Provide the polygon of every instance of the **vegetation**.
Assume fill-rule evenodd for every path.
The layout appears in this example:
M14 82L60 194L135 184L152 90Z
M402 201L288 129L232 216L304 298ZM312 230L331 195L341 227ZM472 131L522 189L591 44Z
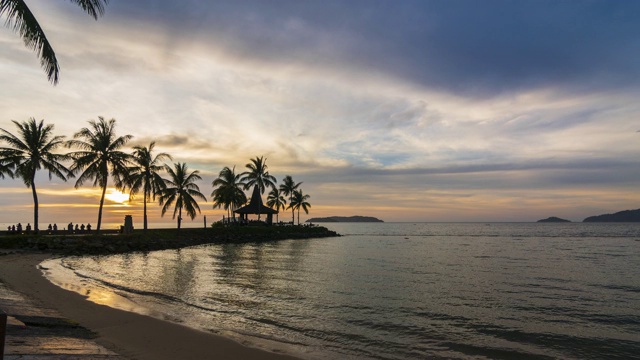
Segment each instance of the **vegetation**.
M187 164L178 162L174 164L174 168L165 165L165 169L169 175L171 179L164 179L165 186L160 192L159 202L162 206L162 217L170 207L175 204L173 215L174 220L178 214L177 221L178 230L181 228L182 214L183 207L187 214L193 220L200 209L195 198L199 198L206 201L206 197L201 193L198 186L194 181L201 180L198 171L189 172Z
M282 195L279 189L274 187L270 192L268 195L267 202L267 206L268 206L275 209L275 210L279 212L281 208L284 209L286 205L286 201L284 197ZM276 220L278 223L278 214L276 214L277 219Z
M0 161L1 165L0 173L21 178L26 186L31 188L34 205L34 230L38 232L38 211L39 205L35 181L36 172L44 167L49 173L49 180L54 175L65 182L72 172L64 166L61 162L69 159L69 155L53 153L58 148L64 145L64 136L53 136L54 125L44 125L44 119L37 123L33 117L28 121L20 123L13 121L19 131L17 136L4 129L0 129L0 140L6 143L10 146L0 148ZM16 171L11 171L12 167Z
M13 121L19 131L15 135L0 127L0 177L21 178L32 191L34 204L34 231L39 231L38 212L39 205L35 180L37 170L48 169L50 181L54 175L64 181L77 176L74 188L79 188L88 181L101 188L96 233L102 231L102 218L105 199L110 177L115 188L121 191L129 190L129 199L134 199L137 194L142 193L144 231L148 230L147 205L151 199L159 201L162 217L173 206L173 218L177 218L177 228L181 229L183 209L192 220L201 212L197 200L207 200L195 182L202 180L198 170L190 172L186 163L176 162L172 167L162 162L173 159L170 154L162 152L155 155L155 141L146 146L133 146L131 154L124 151L133 135L117 136L115 130L116 120L99 117L97 121L90 120L88 126L75 133L71 140L65 141L64 136L55 136L53 132L54 126L45 124L43 119L39 122L32 118L25 122ZM311 206L307 201L310 197L298 190L301 183L295 183L290 175L286 175L280 188L276 187L276 178L270 174L264 157L256 157L246 164L247 171L237 174L234 167L224 167L212 184L214 189L211 195L215 208L224 208L229 218L234 217L234 211L248 203L245 191L253 188L261 193L270 188L266 205L278 211L282 209L292 209L292 224L295 219L295 211L298 210L298 225L301 209L308 213ZM65 154L55 152L62 147L73 149ZM161 174L166 171L169 176L165 179ZM285 196L289 196L288 208ZM258 207L258 222L261 215Z
M161 153L155 156L151 155L155 146L155 142L151 142L149 147L138 146L134 147L132 159L133 166L129 167L126 176L126 184L130 189L130 196L133 198L142 188L143 196L143 228L146 232L148 228L147 209L147 203L149 199L155 200L157 195L165 188L165 183L161 177L160 172L164 171L165 167L160 161L173 159L168 153Z
M269 174L265 157L257 157L254 159L250 159L251 162L245 165L250 170L243 173L242 181L245 182L245 189L248 189L254 186L258 187L261 194L264 194L267 187L275 188L277 181L275 177ZM260 220L260 214L258 211L258 220Z
M284 179L283 178L283 182L280 186L280 190L283 194L285 196L289 196L289 204L293 203L292 202L293 195L294 193L302 183L303 182L297 183L295 183L290 175L286 175ZM292 210L292 225L295 221L295 213L294 209L290 207Z
M116 137L115 130L115 118L108 121L100 116L98 122L90 120L91 129L85 127L74 135L74 140L70 140L67 144L68 147L75 147L81 150L68 154L75 160L71 170L75 174L81 173L76 182L75 187L81 187L86 180L93 180L93 186L99 185L102 189L102 193L100 201L96 231L100 232L104 201L109 175L113 177L116 187L124 190L126 177L128 170L127 164L131 161L132 156L120 150L131 139L132 135Z
M241 179L242 174L235 174L235 166L231 170L228 166L221 170L218 178L213 181L212 184L215 189L211 194L214 202L214 207L222 207L227 210L228 218L231 218L232 215L235 220L235 214L231 215L232 211L243 205L247 202L247 198L242 189L245 185L245 184Z
M302 189L299 190L295 190L293 193L292 199L288 207L292 209L298 211L298 225L300 225L300 211L301 207L308 215L309 211L308 210L311 206L307 201L310 197L310 195L303 194Z
M34 50L40 59L41 65L47 74L48 79L55 85L59 79L59 66L57 58L54 51L38 21L23 0L0 0L0 15L6 16L6 20L5 25L11 28L19 34L27 47ZM109 0L71 0L84 10L89 15L96 19L104 13L104 8Z

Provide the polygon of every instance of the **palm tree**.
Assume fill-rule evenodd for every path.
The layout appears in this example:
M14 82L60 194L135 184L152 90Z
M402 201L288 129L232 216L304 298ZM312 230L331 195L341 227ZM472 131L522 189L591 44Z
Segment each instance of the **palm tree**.
M212 186L216 187L211 194L214 202L214 207L223 207L228 213L228 218L230 218L231 211L246 203L247 199L245 194L241 188L245 186L241 179L242 174L235 174L235 167L232 169L225 167L219 172L219 177L212 182ZM234 220L235 218L235 214L233 214Z
M311 206L307 201L311 196L303 194L302 189L294 191L291 202L288 207L298 211L298 225L300 225L300 208L302 208L308 215L309 211L308 210Z
M284 209L287 202L286 201L282 194L278 189L274 187L269 193L268 196L267 201L267 205L272 208L276 208L274 209L279 212L281 208ZM279 214L276 214L277 218L276 222L279 222L278 215Z
M88 121L90 128L83 128L74 135L74 139L69 141L67 146L81 149L69 154L75 160L71 170L75 174L82 172L75 184L75 188L79 188L86 180L93 180L93 186L99 185L102 189L96 231L100 232L104 200L110 174L113 178L117 189L124 189L126 176L128 170L127 166L132 156L120 150L133 136L127 135L116 137L115 130L116 119L107 120L100 116L97 122L93 120Z
M4 179L5 175L14 178L13 168L14 166L9 160L2 158L0 158L0 178Z
M26 186L31 188L34 204L34 230L38 232L38 211L39 205L35 182L35 176L37 171L43 168L49 172L49 180L53 175L65 181L72 176L71 171L60 162L70 159L67 154L56 154L52 152L65 144L64 136L53 136L54 124L45 125L42 119L38 124L33 117L28 121L20 123L16 121L12 121L18 128L18 137L5 129L0 129L0 141L6 142L10 147L0 147L0 161L2 165L0 172L4 178L4 173L22 178ZM15 174L10 170L15 167Z
M254 159L250 159L251 162L246 164L246 166L249 170L242 173L241 181L245 182L245 190L249 189L253 186L257 186L262 194L264 194L266 188L269 187L274 188L277 181L275 177L269 174L267 170L266 159L263 157L257 157ZM260 220L260 210L258 210L258 220Z
M292 201L293 194L298 188L302 183L302 182L299 183L295 183L290 175L286 175L284 179L283 178L283 182L280 186L280 190L284 196L289 196L289 203L293 202ZM295 222L295 213L292 207L292 224L296 223Z
M128 168L126 184L130 189L130 196L135 196L142 188L143 196L143 227L146 232L148 227L147 208L147 203L149 199L155 200L158 193L164 188L165 184L159 173L165 169L164 164L160 165L160 161L169 160L173 159L168 153L160 153L155 156L151 155L155 146L155 142L151 142L149 147L139 146L135 146L132 159L134 166Z
M54 51L38 21L23 0L0 0L0 15L6 15L5 25L11 28L21 36L24 42L26 47L33 49L37 54L40 59L41 65L47 74L48 78L54 85L57 84L59 76L59 65ZM109 0L70 0L75 3L96 20L99 16L103 15L105 6Z
M197 170L189 173L186 163L179 162L174 164L174 169L165 164L165 169L168 173L171 179L164 179L165 184L165 188L160 191L159 201L162 206L162 217L170 207L175 203L173 218L175 219L177 213L178 217L177 224L179 231L181 227L182 215L183 207L192 220L196 217L196 210L200 213L200 209L195 198L200 198L206 202L206 197L200 191L198 185L194 182L201 179Z

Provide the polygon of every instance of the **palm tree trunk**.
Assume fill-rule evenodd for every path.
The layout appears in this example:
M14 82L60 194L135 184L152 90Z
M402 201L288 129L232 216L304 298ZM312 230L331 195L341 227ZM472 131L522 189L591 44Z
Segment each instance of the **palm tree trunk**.
M105 179L100 202L98 218L96 231L97 235L100 231L101 225L101 221L103 208L104 200L106 192L107 184L108 179Z
M147 192L145 191L144 195L144 199L143 216L143 228L146 233L148 225L147 222Z
M178 226L178 230L180 230L181 226L182 217L181 216L182 207L180 207L179 210L178 220L177 222Z
M300 213L300 208L298 208L298 225L300 225L300 217L299 219Z
M39 207L38 199L35 185L34 180L34 176L31 180L31 186L34 203L34 223L33 227L35 232L38 233L38 229Z
M296 224L295 223L295 212L294 212L295 210L293 206L291 205L292 199L292 195L290 195L290 201L289 203L292 208L292 225Z

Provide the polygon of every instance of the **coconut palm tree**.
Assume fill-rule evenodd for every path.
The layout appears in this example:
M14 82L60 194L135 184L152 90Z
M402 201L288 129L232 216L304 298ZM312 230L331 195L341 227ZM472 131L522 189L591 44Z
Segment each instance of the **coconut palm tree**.
M183 207L192 220L197 216L196 211L200 212L200 209L195 198L200 198L206 202L206 198L200 191L198 185L194 182L201 179L197 170L190 173L186 164L178 162L174 164L173 170L170 166L165 165L165 169L169 175L170 179L164 179L165 184L165 188L160 191L159 198L160 205L163 205L162 210L162 217L170 207L175 203L173 215L174 220L178 214L177 226L180 231L182 218Z
M308 215L309 211L308 210L311 206L307 201L311 196L303 194L302 189L294 191L292 199L288 207L298 211L298 225L300 225L300 208L302 208Z
M109 176L113 177L116 188L124 190L126 175L128 171L128 166L132 156L120 150L134 136L128 135L116 137L115 128L116 119L107 120L100 116L97 122L93 120L88 121L90 128L83 128L74 135L74 139L67 143L67 147L74 147L80 150L68 154L75 160L71 169L75 175L81 172L74 187L79 188L86 181L93 181L93 186L99 185L102 189L100 201L96 231L100 232L104 200Z
M41 65L47 74L48 78L54 85L57 84L59 77L59 65L54 51L38 21L23 0L0 0L0 16L6 16L5 25L11 28L19 34L22 38L26 47L34 50L40 59ZM96 20L100 16L104 13L104 7L108 2L108 0L70 0L75 3Z
M249 189L253 186L257 186L263 195L267 187L275 188L277 181L275 177L269 174L267 165L266 164L266 159L256 156L256 159L250 159L251 162L246 164L246 168L250 171L245 171L240 175L244 176L240 179L245 183L245 190ZM258 211L258 220L260 220L260 214Z
M4 179L6 175L7 176L14 178L13 168L14 166L11 162L6 159L4 159L0 158L0 178Z
M280 186L280 192L285 196L289 196L289 203L293 202L292 201L293 194L298 188L302 183L303 182L297 183L295 183L290 175L286 175L284 179L283 178L283 182ZM295 222L295 213L293 207L292 209L292 224L296 223Z
M286 201L282 194L278 189L274 187L269 193L268 195L267 202L267 206L272 207L270 208L275 208L275 210L279 212L280 210L285 208L287 202ZM278 215L277 213L276 216L277 217L276 222L279 222Z
M235 167L232 169L225 167L219 172L219 177L212 182L215 189L211 194L214 202L214 207L218 208L223 207L228 213L228 218L230 218L233 210L247 202L247 198L241 187L246 186L241 180L241 174L235 174ZM235 218L235 214L233 214L234 220Z
M132 158L132 162L134 166L128 168L126 184L130 189L130 196L134 197L141 189L143 193L143 227L146 232L148 227L147 210L147 203L149 199L155 200L156 196L165 185L165 183L159 173L165 169L164 164L160 164L161 161L173 159L169 154L163 152L153 156L153 150L155 146L155 142L151 142L148 147L140 146L135 146Z
M12 121L18 127L18 134L15 135L4 129L0 129L0 141L5 142L9 147L0 147L0 163L2 163L0 174L4 173L21 178L26 186L31 188L34 204L34 230L38 232L38 210L39 206L35 180L36 171L44 168L48 171L50 181L53 175L65 181L72 176L71 171L60 162L69 160L68 154L57 154L53 152L65 144L64 136L53 136L54 124L45 125L42 119L38 124L34 118L30 118L27 122ZM15 168L15 172L11 172L11 168Z

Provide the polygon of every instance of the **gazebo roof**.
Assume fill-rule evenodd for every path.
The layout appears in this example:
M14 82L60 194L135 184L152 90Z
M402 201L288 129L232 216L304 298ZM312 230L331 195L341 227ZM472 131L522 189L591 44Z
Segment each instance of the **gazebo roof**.
M245 206L235 210L234 213L243 214L276 214L279 212L269 207L264 206L262 200L259 188L258 186L254 186L252 196L249 204Z

